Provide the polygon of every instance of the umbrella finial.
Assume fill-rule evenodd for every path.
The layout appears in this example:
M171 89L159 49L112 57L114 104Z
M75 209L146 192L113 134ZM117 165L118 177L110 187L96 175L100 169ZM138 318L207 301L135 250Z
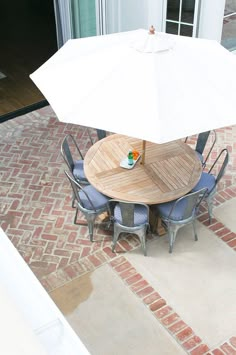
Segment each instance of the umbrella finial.
M153 25L151 25L149 29L149 34L155 34L155 29Z

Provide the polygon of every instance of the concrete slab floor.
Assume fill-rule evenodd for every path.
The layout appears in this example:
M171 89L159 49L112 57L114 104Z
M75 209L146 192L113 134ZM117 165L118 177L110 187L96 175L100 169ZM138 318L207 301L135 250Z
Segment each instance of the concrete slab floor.
M168 254L168 242L167 237L157 238L149 242L147 252L149 257L143 258L137 250L126 254L126 258L161 295L177 313L202 339L210 348L214 347L221 341L232 336L236 328L236 288L235 277L236 263L235 252L214 235L214 233L199 223L197 227L199 240L200 241L194 242L191 226L187 226L179 230L172 254Z
M235 216L236 206L236 198L234 198L230 200L219 206L214 209L214 216L220 221L228 228L235 233L236 233L236 220Z
M141 355L145 354L152 355L174 355L172 354L180 355L186 353L149 311L125 285L108 265L105 265L91 273L89 273L50 293L52 298L66 317L73 328L77 333L91 354L98 355Z
M223 242L210 230L199 222L197 228L200 241L194 242L191 226L187 226L179 230L172 255L168 253L168 241L167 236L157 237L148 242L148 257L143 257L140 248L125 254L125 258L149 284L160 293L167 303L179 316L202 340L210 348L214 348L234 335L236 327L236 293L235 272L236 264L235 251ZM153 315L150 311L129 289L110 268L109 263L51 292L51 296L92 354L150 354L180 354L186 352L176 341Z

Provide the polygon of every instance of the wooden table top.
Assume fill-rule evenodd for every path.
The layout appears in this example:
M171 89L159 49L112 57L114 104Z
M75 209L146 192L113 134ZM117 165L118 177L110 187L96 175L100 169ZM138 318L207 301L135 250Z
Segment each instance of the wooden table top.
M90 148L85 157L84 162L84 168L86 176L90 183L99 191L108 196L116 199L134 202L141 202L150 205L170 201L186 194L196 185L200 177L202 170L201 163L193 149L181 141L175 141L163 144L157 144L146 141L146 147L145 164L141 165L141 158L131 170L120 167L120 162L127 157L129 149L135 149L142 152L142 140L125 136L118 134L113 134L97 142Z

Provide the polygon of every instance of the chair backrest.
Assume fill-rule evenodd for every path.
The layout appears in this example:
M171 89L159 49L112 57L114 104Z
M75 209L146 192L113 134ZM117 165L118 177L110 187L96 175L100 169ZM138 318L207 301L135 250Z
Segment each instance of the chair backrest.
M206 157L205 158L203 162L204 167L213 149L216 142L216 134L215 130L211 130L211 131L202 132L198 134L197 142L196 143L195 150L202 155L207 144L209 137L211 137L212 141ZM188 137L186 137L185 142L186 143L187 143Z
M222 149L208 172L209 174L212 173L212 172L214 168L218 162L219 161L221 161L221 162L220 168L217 175L216 176L216 185L220 181L223 176L225 172L226 167L229 161L229 153L227 149L228 148L223 148L225 149ZM223 157L224 155L224 158L222 158Z
M195 150L201 154L202 154L205 148L209 135L210 135L210 131L206 131L206 132L199 133L197 140L197 141L196 145Z
M206 193L207 189L208 188L204 188L197 191L188 194L176 200L171 209L169 215L168 219L179 220L186 220L196 215L199 206Z
M69 174L67 171L64 171L64 172L68 179L71 185L74 195L75 198L77 202L83 209L87 210L84 206L83 202L80 197L79 192L82 191L84 195L85 195L89 202L91 206L91 209L89 210L94 210L92 211L96 212L96 210L93 203L92 202L90 198L82 186L71 176Z
M71 172L73 172L74 166L74 160L71 152L70 145L74 148L76 154L77 153L78 153L80 157L80 159L83 159L83 156L76 142L74 137L70 134L69 134L65 136L61 145L61 152L62 156Z
M211 130L213 131L208 131L200 133L198 136L197 143L195 149L195 150L201 154L203 154L203 152L209 139L209 136L212 140L210 147L206 156L205 155L204 164L205 165L213 149L216 142L216 134L215 130Z
M99 140L100 140L106 137L106 131L104 130L97 129L97 135Z
M149 214L149 209L147 205L142 203L135 202L135 203L117 200L115 199L113 199L108 202L108 203L111 216L115 215L114 214L114 210L117 205L119 206L121 214L121 224L127 227L134 227L134 220L135 210L135 206L144 206L145 209L146 207L147 217Z
M95 137L94 139L92 131L90 127L87 127L87 130L90 141L92 145L98 140L100 140L106 137L107 136L107 132L104 130L96 129L97 137L97 138Z

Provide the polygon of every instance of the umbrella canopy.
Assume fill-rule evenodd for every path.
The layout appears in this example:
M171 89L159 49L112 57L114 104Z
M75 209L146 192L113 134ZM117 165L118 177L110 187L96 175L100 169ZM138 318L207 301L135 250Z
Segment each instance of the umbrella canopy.
M46 98L61 121L88 126L122 134L157 143L163 143L212 129L231 125L236 123L236 108L235 104L236 90L236 57L225 49L216 41L179 36L162 33L151 35L145 30L139 30L101 36L70 40L52 57L30 76Z

